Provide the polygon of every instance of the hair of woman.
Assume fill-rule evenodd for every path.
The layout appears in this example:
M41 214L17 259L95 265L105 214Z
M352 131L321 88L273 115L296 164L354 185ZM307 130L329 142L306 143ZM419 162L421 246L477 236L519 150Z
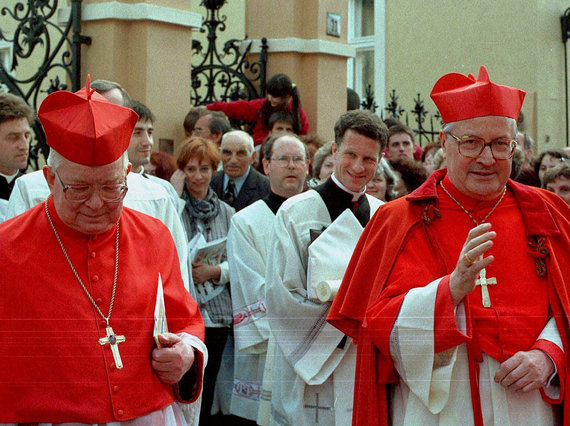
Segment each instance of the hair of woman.
M299 134L301 131L301 125L300 110L301 104L298 90L296 86L286 74L276 74L269 79L266 86L267 93L275 97L292 96L292 114L294 119L293 128L294 133ZM274 110L269 100L266 100L261 110L262 120L265 126L269 128L269 118Z

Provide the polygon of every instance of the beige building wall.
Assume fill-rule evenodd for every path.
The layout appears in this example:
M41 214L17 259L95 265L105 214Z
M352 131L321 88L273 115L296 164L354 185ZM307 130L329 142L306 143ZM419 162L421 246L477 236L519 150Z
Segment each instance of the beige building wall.
M562 0L515 0L447 1L384 0L386 20L385 31L386 58L377 58L378 64L385 62L386 94L396 88L403 108L411 110L416 93L421 93L431 113L436 110L428 95L438 77L448 72L477 73L480 65L485 63L494 81L519 87L527 91L524 109L528 130L538 143L538 149L564 146L566 135L564 68L564 45L561 40L560 17L568 5ZM146 103L157 116L155 139L171 139L176 144L184 137L181 123L190 105L191 40L194 36L205 44L205 34L198 31L205 8L200 6L200 0L84 0L83 34L93 37L92 46L83 46L82 82L89 71L93 78L107 78L122 83L134 98ZM331 139L334 122L345 109L346 95L346 60L355 53L347 44L348 0L231 0L220 10L226 21L226 32L218 32L220 43L230 38L257 40L267 36L269 43L268 77L279 72L288 73L299 87L302 103L309 118L311 129L327 139ZM338 13L341 18L341 38L326 35L326 12ZM37 54L16 71L21 78L38 68L39 58ZM2 17L3 29L8 33L15 27ZM68 6L70 2L60 2L60 20ZM7 6L12 9L17 0L7 0ZM117 4L127 9L116 9Z
M346 46L347 0L290 0L285 2L278 0L247 0L246 5L246 31L249 38L258 40L265 36L268 40L268 78L277 73L283 73L289 75L299 89L302 105L307 115L311 133L316 133L327 140L332 140L334 133L334 124L340 115L346 111L346 60L354 52ZM341 16L341 38L326 35L327 11Z
M492 0L466 1L433 0L429 2L410 0L386 0L386 86L388 92L395 88L407 111L413 106L413 99L419 92L426 101L425 105L432 113L436 109L428 94L439 77L448 72L472 73L477 75L480 65L486 65L492 81L521 88L528 92L523 108L527 124L527 129L537 142L538 150L565 146L566 132L564 86L564 60L561 36L560 17L569 4L561 0L505 0L498 2Z
M82 79L89 72L93 80L100 78L116 81L125 87L133 99L143 102L150 108L156 117L154 138L156 143L154 149L158 150L161 142L174 147L184 136L182 121L190 106L190 71L192 28L200 25L201 19L198 14L192 13L191 6L193 2L178 0L157 0L144 2L132 0L120 1L84 0L83 13L82 33L92 37L92 45L83 47L82 56Z

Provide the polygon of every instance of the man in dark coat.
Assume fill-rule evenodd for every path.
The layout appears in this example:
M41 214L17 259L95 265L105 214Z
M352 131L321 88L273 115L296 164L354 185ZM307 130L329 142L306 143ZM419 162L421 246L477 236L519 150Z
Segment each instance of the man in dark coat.
M270 192L270 186L269 179L251 167L256 155L254 148L253 140L250 135L242 131L236 130L224 134L221 145L221 153L223 170L215 174L211 181L210 185L220 198L238 211L267 196Z

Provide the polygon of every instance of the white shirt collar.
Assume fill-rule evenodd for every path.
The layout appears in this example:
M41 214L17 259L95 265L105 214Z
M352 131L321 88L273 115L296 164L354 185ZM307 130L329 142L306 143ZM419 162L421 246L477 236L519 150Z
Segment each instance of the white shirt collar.
M341 183L336 177L333 172L331 176L331 178L336 185L344 191L352 195L353 196L352 201L355 202L364 194L366 190L366 185L361 192L354 192L350 190Z
M17 177L18 173L18 170L16 173L12 175L8 175L1 173L0 174L0 175L4 177L8 183L10 183Z

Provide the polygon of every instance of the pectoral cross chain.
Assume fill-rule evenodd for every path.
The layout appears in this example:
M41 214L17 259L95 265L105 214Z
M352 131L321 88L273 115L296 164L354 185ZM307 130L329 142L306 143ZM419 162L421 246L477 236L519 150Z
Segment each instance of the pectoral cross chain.
M122 369L123 366L119 351L118 344L124 342L126 340L124 335L115 335L113 330L110 326L106 326L106 337L98 339L99 344L103 346L109 344L111 349L115 364L117 369Z
M496 278L486 278L486 271L484 267L479 274L479 279L476 280L476 285L481 286L482 298L482 306L486 308L491 307L491 303L489 293L487 286L490 285L497 284Z

